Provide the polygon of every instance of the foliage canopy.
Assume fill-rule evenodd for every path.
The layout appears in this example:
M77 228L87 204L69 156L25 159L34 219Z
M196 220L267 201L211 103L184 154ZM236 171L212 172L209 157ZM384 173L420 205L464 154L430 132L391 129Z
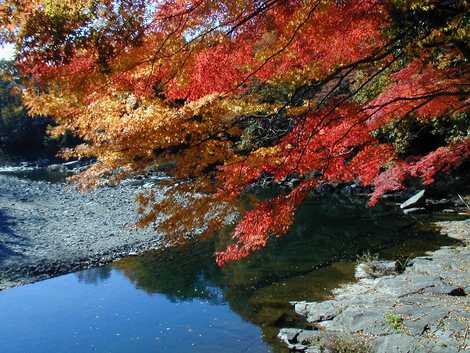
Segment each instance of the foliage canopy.
M470 141L468 132L470 33L469 1L402 0L248 0L226 1L192 0L79 0L58 2L49 0L5 0L0 3L1 39L16 42L18 66L31 81L23 96L31 114L53 116L59 124L54 133L71 130L86 142L65 154L80 157L96 157L98 162L80 177L83 187L93 186L104 176L117 180L164 164L176 180L163 201L156 200L151 192L140 196L143 226L165 213L161 227L172 230L167 233L179 238L208 222L208 231L221 225L235 207L243 212L235 229L232 244L216 255L219 264L243 257L265 245L269 236L285 234L293 221L295 211L311 190L323 183L358 182L375 188L369 204L374 205L383 193L404 188L407 178L417 178L427 185L440 173L450 171L470 157ZM409 151L389 135L409 132L408 124L412 123L445 128L440 140L417 151ZM248 187L267 178L280 185L296 178L273 197L263 200L253 200L249 210L242 210L241 201Z
M72 136L66 134L57 139L49 138L47 131L49 126L54 125L54 121L48 117L37 117L34 119L30 119L21 99L22 85L21 79L17 71L13 62L7 61L0 61L0 157L12 157L33 158L53 156L63 147L76 144Z

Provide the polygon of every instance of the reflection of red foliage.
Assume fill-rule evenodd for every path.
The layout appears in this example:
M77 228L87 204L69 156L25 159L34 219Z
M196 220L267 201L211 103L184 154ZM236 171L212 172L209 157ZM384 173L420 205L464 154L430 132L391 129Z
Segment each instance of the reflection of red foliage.
M265 246L270 235L274 234L278 236L284 235L292 224L294 220L295 210L305 198L308 194L308 190L314 187L315 183L311 181L301 184L285 196L280 196L270 201L260 202L255 209L248 211L237 225L233 237L236 243L227 247L225 251L217 253L217 264L222 265L226 262L240 259Z

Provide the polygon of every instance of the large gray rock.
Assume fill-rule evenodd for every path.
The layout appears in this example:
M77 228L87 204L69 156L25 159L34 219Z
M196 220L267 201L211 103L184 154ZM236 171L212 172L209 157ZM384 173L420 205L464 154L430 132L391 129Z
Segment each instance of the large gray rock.
M348 307L336 317L333 321L336 326L344 332L351 333L367 332L371 334L378 334L391 333L392 331L385 321L384 318L387 309L378 307L374 308L354 307Z
M424 292L427 293L439 295L460 296L466 296L467 294L464 288L456 286L448 285L440 285L434 287L426 288Z
M381 336L376 339L374 352L379 353L406 353L415 352L418 346L419 346L418 341L416 338L403 334L392 334L394 335Z
M357 279L370 278L376 278L387 275L396 274L398 269L397 262L395 261L370 261L368 262L360 263L356 268L355 272L355 276Z
M305 353L325 353L320 347L312 346L311 347L307 347L307 350L306 348Z
M426 205L425 204L425 190L421 190L400 205L400 209L415 208Z
M298 334L297 338L297 342L304 345L311 345L319 341L320 337L320 331L318 330L303 330Z
M334 301L324 301L326 302L313 303L299 302L295 304L295 311L299 314L307 317L307 321L312 322L319 322L333 319L339 312L340 308L338 304Z
M283 342L288 343L292 342L292 341L296 340L297 336L302 332L302 329L290 328L282 328L278 334L278 338L282 340Z
M73 169L80 166L82 162L79 160L73 160L75 161L71 161L63 163L62 166L68 169Z
M48 172L49 171L54 172L61 172L65 170L65 167L61 164L52 164L47 167Z
M431 306L420 308L415 308L415 311L410 314L413 314L408 316L412 319L403 320L403 329L404 331L413 335L418 336L422 335L434 325L441 322L449 313L449 309L445 308L438 308Z
M298 338L304 331L305 330L290 328L286 328L288 329L281 329L281 330L278 335L278 338L286 344L290 350L297 351L305 351L307 348L309 343L305 337L303 338L303 342L305 342L305 344L298 340Z
M422 207L412 207L414 208L409 208L403 209L403 213L406 215L417 214L422 214L427 213L427 212L426 208Z
M334 290L335 299L319 303L295 302L295 310L306 318L320 330L304 333L299 331L289 347L306 352L330 352L334 350L328 348L328 342L333 342L331 335L339 337L352 337L352 341L361 344L371 344L371 353L455 353L459 352L470 353L470 337L468 333L470 317L470 249L470 220L439 223L450 236L462 242L457 246L445 247L409 262L403 273L390 273L394 268L393 263L372 262L368 264L372 269L359 266L359 281ZM376 278L380 272L388 275Z
M453 344L449 345L427 338L420 338L403 334L395 334L393 335L383 336L376 339L373 352L376 353L455 353L466 352L461 350Z

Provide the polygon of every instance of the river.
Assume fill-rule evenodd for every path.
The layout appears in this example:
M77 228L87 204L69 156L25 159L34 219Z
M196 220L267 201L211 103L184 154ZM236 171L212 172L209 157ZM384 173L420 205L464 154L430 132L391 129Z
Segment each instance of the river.
M452 242L430 229L417 228L414 220L400 216L390 207L383 206L375 209L365 209L363 200L351 203L335 196L321 201L312 200L302 207L298 214L296 225L286 237L274 240L263 250L246 260L220 268L215 265L212 253L220 247L223 236L173 249L149 252L139 256L129 257L106 266L75 273L0 292L0 353L84 353L88 352L111 353L189 352L200 353L287 353L286 348L275 338L280 327L305 327L306 323L293 312L290 302L300 300L323 300L329 298L333 289L354 280L353 274L356 256L367 252L378 253L381 258L399 258L403 261Z

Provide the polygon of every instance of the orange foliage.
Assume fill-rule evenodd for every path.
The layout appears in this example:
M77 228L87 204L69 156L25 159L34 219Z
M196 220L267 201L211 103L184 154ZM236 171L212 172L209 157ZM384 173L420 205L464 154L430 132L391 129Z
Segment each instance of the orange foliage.
M78 178L84 188L96 185L105 177L118 182L128 176L163 167L175 178L172 186L165 187L166 196L157 200L154 193L139 196L143 227L157 219L172 240L184 238L196 229L209 231L221 226L236 209L243 214L234 231L234 243L216 255L219 263L239 259L266 245L270 235L284 235L294 220L295 210L315 187L324 182L337 183L356 181L375 188L370 203L375 204L383 193L403 188L407 177L417 177L430 184L439 172L448 172L470 157L470 141L464 138L420 156L402 161L391 145L374 137L373 132L391 122L415 117L421 119L444 119L468 111L470 79L467 21L461 19L469 9L465 3L451 5L439 14L439 5L432 5L437 16L429 16L428 7L416 5L411 9L397 1L361 0L334 1L328 0L248 0L226 1L191 0L137 1L106 0L92 1L6 0L0 5L1 41L15 41L19 50L17 59L23 73L31 79L23 95L32 115L53 115L58 123L55 134L70 130L83 139L84 144L64 154L70 157L94 157L98 162ZM241 201L248 187L267 177L282 185L293 176L301 183L267 200L256 203L246 212ZM244 148L251 124L267 124L273 121L288 128L272 128L277 135L269 140L256 135ZM421 17L407 26L400 11Z

